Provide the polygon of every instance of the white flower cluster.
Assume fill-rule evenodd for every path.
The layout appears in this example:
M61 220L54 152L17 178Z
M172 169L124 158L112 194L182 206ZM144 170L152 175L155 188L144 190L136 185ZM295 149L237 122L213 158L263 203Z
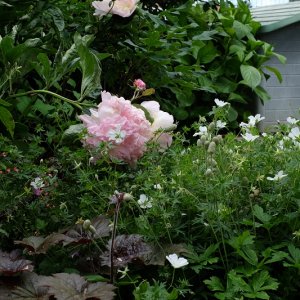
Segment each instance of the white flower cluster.
M286 121L286 127L284 131L282 139L278 141L278 147L280 150L284 150L289 145L300 147L300 131L299 124L300 126L300 121L295 118L289 117L288 117Z
M254 133L256 130L256 125L261 121L265 119L265 117L263 117L259 114L254 115L256 116L252 116L252 115L248 117L248 123L242 122L240 123L240 127L243 132L242 136L246 141L251 142L257 139L259 136L258 134L254 134Z

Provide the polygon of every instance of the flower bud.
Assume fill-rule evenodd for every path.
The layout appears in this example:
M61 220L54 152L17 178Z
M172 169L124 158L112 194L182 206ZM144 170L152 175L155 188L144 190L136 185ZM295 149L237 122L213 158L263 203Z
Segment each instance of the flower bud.
M203 144L201 139L198 139L197 142L197 146L202 146Z
M213 175L213 173L212 169L208 168L205 173L205 176L209 176Z
M211 141L208 147L208 150L207 150L209 154L211 154L215 153L216 149L216 143L212 141L212 143Z
M146 86L145 81L144 83L141 79L137 79L135 80L134 81L133 86L137 89L141 91L145 90L146 88Z
M219 141L220 144L223 140L222 134L221 136L220 134L216 136Z
M123 198L124 201L129 201L133 199L133 196L129 193L124 193Z
M255 197L259 196L260 192L260 190L258 189L254 189L253 192L254 196L257 196Z
M212 167L216 167L217 165L217 164L216 160L210 157L208 158L208 162Z
M92 234L96 234L96 230L94 226L92 225L90 225L88 229Z
M219 140L217 136L214 136L212 139L212 141L216 143L217 145L219 142Z
M207 149L210 144L210 141L206 141L205 140L204 145Z
M87 229L88 231L91 225L91 221L88 219L84 221L82 227L83 225L83 229L87 231Z
M210 132L214 130L215 128L215 124L216 123L212 122L208 125L208 131L210 131Z

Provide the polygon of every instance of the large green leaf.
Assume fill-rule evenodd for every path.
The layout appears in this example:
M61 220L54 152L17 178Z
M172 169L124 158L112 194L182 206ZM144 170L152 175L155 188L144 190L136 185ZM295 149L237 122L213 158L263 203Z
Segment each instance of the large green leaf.
M15 124L13 117L10 112L10 111L5 108L6 107L0 106L0 120L4 125L12 137L13 137L14 132Z
M255 67L248 65L241 65L240 68L241 74L244 80L240 82L254 89L256 87L260 84L261 80L261 75L259 71Z
M97 56L97 54L90 50L87 45L91 42L92 36L87 36L81 37L78 35L74 36L76 48L80 57L80 66L82 71L81 94L81 99L82 99L97 89L101 89L101 69L100 62Z

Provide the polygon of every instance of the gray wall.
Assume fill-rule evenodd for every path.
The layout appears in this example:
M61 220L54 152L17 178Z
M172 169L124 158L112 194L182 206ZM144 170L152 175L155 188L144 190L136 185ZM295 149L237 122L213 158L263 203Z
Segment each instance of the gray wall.
M267 118L262 123L262 129L277 124L277 120L281 121L285 121L288 116L300 118L299 112L300 104L300 22L270 33L265 33L259 38L271 44L275 47L275 52L284 55L287 59L286 64L282 64L275 58L265 64L276 68L281 72L283 79L282 83L278 82L277 78L273 74L268 80L263 82L262 86L267 90L271 97L271 100L262 105L258 102L258 112Z

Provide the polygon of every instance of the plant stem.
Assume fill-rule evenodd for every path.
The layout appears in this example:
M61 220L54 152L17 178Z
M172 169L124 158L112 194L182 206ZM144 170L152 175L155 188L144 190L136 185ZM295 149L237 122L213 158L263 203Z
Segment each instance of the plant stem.
M118 218L119 211L120 209L121 200L119 197L121 196L118 196L118 200L116 204L115 215L114 213L113 229L111 242L110 257L111 268L110 271L110 283L114 284L114 256L113 258L114 250L114 245L116 233Z
M78 102L67 98L53 92L46 90L32 90L30 91L29 91L12 95L11 95L6 98L14 98L23 96L33 94L47 94L59 99L66 102L71 104L82 110L82 106L90 106L90 104L86 104L84 103L78 104Z

